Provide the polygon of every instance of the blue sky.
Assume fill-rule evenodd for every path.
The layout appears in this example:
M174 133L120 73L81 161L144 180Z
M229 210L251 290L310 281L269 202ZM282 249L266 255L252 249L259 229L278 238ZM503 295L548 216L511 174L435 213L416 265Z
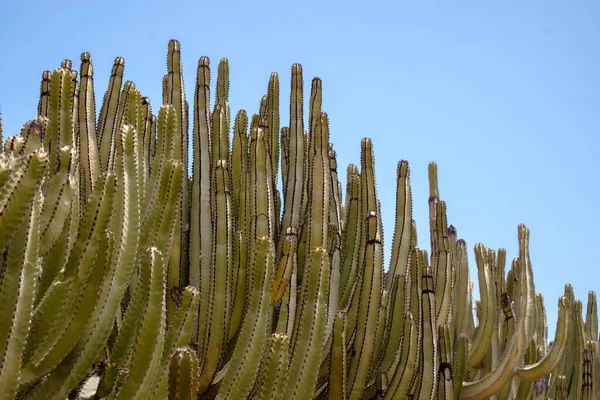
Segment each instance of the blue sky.
M231 108L256 112L272 71L281 74L282 124L288 119L290 65L299 61L304 66L306 97L313 76L323 78L324 110L329 114L331 133L343 179L348 163L359 163L360 139L371 136L375 149L378 192L382 204L387 260L392 237L395 208L395 174L397 161L407 158L411 166L414 209L421 247L428 247L427 162L438 162L441 198L448 202L448 218L468 244L471 254L474 243L481 242L492 248L506 247L509 260L517 255L517 225L524 222L531 230L531 253L537 291L543 293L547 307L550 336L554 336L557 302L566 282L573 283L576 296L585 303L589 290L599 290L600 211L594 203L599 196L600 172L596 154L600 146L600 3L594 0L567 1L386 1L358 2L304 1L204 2L178 1L177 5L152 1L6 1L0 14L0 100L5 136L17 133L23 123L35 116L41 71L56 68L65 57L73 60L78 69L80 52L89 51L94 61L96 101L101 102L114 57L121 56L126 60L125 73L158 110L168 39L175 38L181 41L188 100L192 99L197 59L204 54L211 58L214 72L221 56L229 58L231 75ZM471 255L471 279L477 281L474 261Z

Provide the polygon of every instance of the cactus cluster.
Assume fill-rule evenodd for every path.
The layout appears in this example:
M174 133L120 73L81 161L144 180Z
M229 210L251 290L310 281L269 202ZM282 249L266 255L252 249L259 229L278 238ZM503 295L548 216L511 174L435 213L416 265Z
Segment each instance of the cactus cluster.
M280 127L278 74L272 73L258 112L250 117L241 109L230 122L228 60L219 62L214 105L210 102L210 65L207 57L200 57L191 116L184 90L179 42L170 41L161 107L156 115L132 82L123 82L124 59L116 58L98 119L94 95L92 62L89 53L82 53L79 73L68 59L57 70L43 72L37 117L24 125L20 134L6 138L0 160L0 399L324 399L600 399L600 363L596 296L590 292L586 317L569 284L558 301L559 312L554 341L549 345L543 296L536 294L528 249L529 229L518 226L519 253L506 272L506 251L474 246L481 300L473 303L466 244L446 219L446 203L439 198L436 163L429 164L429 252L419 247L412 208L408 162L398 162L395 230L390 265L384 270L382 222L376 188L372 142L365 138L361 144L361 163L347 167L345 194L339 179L335 152L330 142L328 117L322 110L322 81L313 78L305 126L302 66L291 67L290 126ZM191 177L188 173L189 119L192 123Z

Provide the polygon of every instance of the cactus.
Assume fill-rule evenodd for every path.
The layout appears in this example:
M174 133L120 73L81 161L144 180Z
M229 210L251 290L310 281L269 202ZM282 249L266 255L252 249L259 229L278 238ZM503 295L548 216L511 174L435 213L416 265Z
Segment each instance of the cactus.
M384 267L381 205L376 191L374 141L362 140L360 166L348 165L344 199L319 78L312 80L305 126L302 66L292 65L289 126L280 127L278 74L272 73L257 114L238 111L231 126L228 60L222 59L218 67L214 106L210 101L210 62L206 56L199 59L193 105L185 97L179 42L170 41L161 107L156 113L131 81L124 81L125 60L116 57L97 121L91 54L82 53L79 74L66 59L57 70L43 72L36 118L26 123L20 133L4 140L0 161L0 399L129 398L272 399L600 399L600 360L596 293L589 292L586 315L569 284L558 301L558 320L552 345L548 343L544 298L535 290L527 227L518 225L519 252L506 272L506 250L474 245L480 300L473 303L466 244L446 218L448 206L440 197L436 163L429 164L429 252L419 247L412 212L409 163L403 160L398 163L395 225L390 266ZM191 177L186 173L190 111L192 116Z

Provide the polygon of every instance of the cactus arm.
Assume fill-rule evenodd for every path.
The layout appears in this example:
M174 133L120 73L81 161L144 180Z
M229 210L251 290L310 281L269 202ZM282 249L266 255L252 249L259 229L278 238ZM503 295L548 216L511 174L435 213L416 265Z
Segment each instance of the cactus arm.
M472 382L464 382L461 392L461 399L468 400L483 400L496 393L514 376L517 365L521 362L522 357L525 351L525 336L524 332L525 322L526 302L520 303L520 311L518 315L518 321L516 325L516 331L506 349L497 367L484 377L478 381ZM507 307L512 302L508 293L504 293L502 299L503 307ZM514 316L514 309L512 313Z
M439 368L437 373L438 381L437 386L438 394L438 400L454 400L455 396L454 387L454 381L451 360L452 355L451 350L450 333L447 325L438 326L438 333L440 353L440 357Z
M19 170L14 172L9 180L0 191L0 250L3 252L6 248L10 240L17 230L35 196L35 191L37 186L48 163L48 155L41 149L27 156Z
M460 399L463 383L467 368L466 363L466 358L469 346L469 337L465 334L461 334L456 341L454 348L452 360L452 369L454 384L454 399Z
M418 341L417 325L414 319L410 313L405 313L402 343L396 353L396 360L393 364L393 368L383 374L383 378L389 383L386 388L383 399L387 400L408 398L407 397L416 369L415 363L417 356L417 350L420 345Z
M383 339L385 347L383 351L383 356L378 370L383 373L387 372L394 360L397 352L402 343L402 336L404 320L405 304L406 276L397 274L391 286L391 295L389 301L388 309L389 314L386 319L388 322L388 326L386 330L387 337Z
M69 70L65 68L60 68L53 71L50 79L49 118L49 123L47 131L48 144L44 146L49 149L49 169L50 173L57 172L59 165L59 149L65 146L73 146L73 125L71 108L73 99L72 95L73 85Z
M286 385L287 373L289 361L289 338L285 335L275 333L270 336L268 341L266 354L264 355L261 370L261 375L258 386L258 392L255 398L258 400L281 400L283 394L281 389Z
M228 284L228 275L231 269L232 255L232 216L230 194L227 188L227 181L229 176L227 162L223 159L217 161L215 173L216 193L216 208L214 230L214 248L212 264L213 287L212 293L203 293L204 296L213 296L209 301L210 313L206 322L209 338L199 380L199 392L204 392L212 381L220 363L228 335L227 330L229 326L228 311L231 306L229 293L231 289Z
M387 276L392 277L397 274L404 275L409 265L409 260L412 228L411 224L412 216L412 197L410 183L410 169L407 161L403 160L398 163L396 177L397 186L396 199L396 217L392 248L392 254L390 262L390 267ZM391 279L386 279L386 290L390 290L391 283Z
M346 231L343 240L342 252L344 255L342 262L342 268L340 280L340 291L341 295L339 303L339 308L344 308L348 305L359 268L359 253L361 246L361 236L362 226L360 214L362 207L361 182L360 175L356 174L349 174L346 201L347 199L346 214Z
M454 323L455 325L454 340L457 341L461 334L468 335L471 316L472 305L469 290L469 274L467 254L466 243L463 239L459 239L456 246L455 261L455 271L456 275L454 289L455 306Z
M301 300L296 311L295 326L290 345L291 357L287 383L283 391L285 399L306 399L311 397L317 383L322 347L325 341L326 308L327 304L327 287L329 280L329 260L326 250L322 248L316 248L311 253L310 262L307 266L307 270L301 286Z
M252 389L259 369L261 356L266 345L268 333L270 329L270 293L273 275L274 251L272 241L264 237L257 239L254 245L251 266L248 276L248 299L246 313L243 321L238 340L226 373L221 385L217 399L235 399L246 398Z
M494 329L494 319L493 314L496 310L495 303L495 293L493 293L490 275L490 266L488 261L487 250L482 244L476 244L475 248L475 252L479 276L479 285L481 293L482 313L482 317L475 332L472 344L468 356L468 366L473 367L479 363L486 353L491 342Z
M190 285L198 288L202 285L202 291L206 291L210 275L210 269L200 268L202 258L207 262L212 250L211 211L210 207L212 190L211 167L212 139L209 113L210 101L210 66L208 57L201 57L198 63L194 107L194 119L193 162L192 166L193 172L190 242ZM200 320L205 320L205 316L208 311L203 299L201 297L199 316ZM204 339L198 338L199 342Z
M281 145L281 165L282 185L283 199L285 200L287 192L286 192L289 167L290 158L289 149L290 144L289 137L289 127L282 127L281 130L280 147Z
M421 342L423 348L421 354L421 381L419 387L419 398L434 398L437 390L439 363L438 332L438 328L436 324L436 317L435 313L436 307L435 294L433 286L433 278L431 266L423 268L422 283L422 324L423 330Z
M168 46L167 67L168 71L167 88L167 104L171 104L175 110L178 128L174 133L174 159L182 162L187 172L188 168L188 124L187 104L185 95L181 57L181 46L177 40L170 40ZM188 174L184 173L182 184L182 194L179 204L179 214L177 218L177 226L173 240L174 244L170 256L168 280L168 288L177 285L183 268L187 263L187 258L189 254L188 243L189 221L188 198ZM174 303L168 298L167 303L167 317L170 322L174 313Z
M436 269L438 270L435 294L436 300L436 323L437 327L447 324L452 300L452 264L451 255L447 248L447 243L441 245L442 249L438 253L434 259L436 264Z
M0 257L1 268L0 289L0 315L2 321L0 331L0 388L0 399L5 400L13 399L16 395L19 379L22 354L30 327L31 317L35 293L37 260L38 254L38 236L42 198L41 192L38 187L28 213L13 238L9 250Z
M274 234L274 207L271 176L270 175L272 169L268 166L269 162L264 132L263 128L255 128L251 130L250 149L250 163L251 167L250 178L250 187L255 188L250 195L250 203L252 211L252 219L250 237L251 241L263 236L272 238Z
M336 316L333 328L333 338L331 354L329 378L329 400L345 400L347 397L347 346L347 319L344 311L339 311Z
M114 195L116 176L108 173L103 180L99 180L94 195L88 204L88 208L80 224L79 235L69 257L69 262L58 280L50 289L36 310L33 319L37 329L36 334L28 340L26 354L30 354L23 368L22 384L37 379L54 368L75 345L73 341L60 342L64 332L74 328L73 333L77 336L80 326L74 313L83 294L80 290L85 288L97 254L98 244L107 226ZM78 318L85 319L85 309L82 314Z
M273 283L273 287L271 293L271 304L274 304L280 301L283 296L291 278L294 268L295 260L297 256L297 236L295 228L289 227L284 239L282 254L276 274Z
M532 381L526 380L513 380L512 385L517 387L517 390L515 400L525 400L530 398L532 390ZM536 357L536 346L534 338L530 339L522 361L526 364L534 364Z
M194 350L188 348L178 348L170 359L168 370L168 399L173 400L177 399L182 400L193 400L197 399L198 393L198 361Z
M80 294L76 297L69 295L55 321L58 325L37 349L31 361L37 364L35 370L43 371L56 365L71 350L91 313L96 291L102 279L102 274L98 273L94 280L84 283L91 272L86 272L87 264L86 259L91 260L96 257L96 245L104 231L112 208L113 214L113 225L121 234L115 238L118 244L118 250L115 254L115 262L128 264L132 264L137 250L139 218L136 154L137 150L137 142L135 132L131 126L124 126L122 130L117 137L117 177L122 184L114 195L115 200L120 206L114 207L112 190L109 189L103 198L97 214L90 216L94 203L90 203L91 209L87 215L93 218L88 234L83 223L73 251L65 269L65 274L68 278L70 264L72 260L77 260L80 266L72 268L78 270L79 281L83 284L82 289L86 291L82 294L76 281L72 282L73 291ZM85 248L79 257L77 252L84 242ZM73 307L75 315L63 314L68 311ZM118 221L115 225L114 220Z
M40 97L38 103L38 116L42 118L47 118L49 114L50 85L51 73L50 71L43 71L42 76L40 87Z
M362 292L358 313L358 319L357 334L354 346L356 356L351 361L349 367L349 385L350 389L349 399L361 399L367 382L373 369L373 364L376 358L375 340L378 329L379 304L381 300L382 280L382 256L381 233L377 214L373 211L368 214L365 224L366 238L366 250Z
M284 235L289 227L300 228L300 212L302 205L304 173L304 138L303 134L304 130L303 115L303 92L302 69L301 64L294 64L292 68L290 100L289 148L289 161L286 168L287 169L284 192L285 193L284 208L281 227L281 234Z
M289 337L291 337L293 333L295 321L298 289L297 288L297 255L293 260L292 272L289 283L284 294L280 304L276 332L285 334Z
M307 232L307 256L311 250L317 247L327 248L328 242L328 229L330 198L330 179L329 162L327 154L327 145L329 136L327 115L322 112L319 116L314 118L315 129L314 130L314 140L311 141L312 150L311 157L312 158L311 169L308 178L309 183L308 192L307 217L309 221L306 226Z
M99 157L101 171L104 172L108 170L110 153L113 146L113 131L117 115L117 110L123 77L124 65L124 59L118 56L114 61L109 82L103 101L98 122L98 126L97 130L99 135L98 141Z
M185 346L190 342L192 331L191 331L200 297L200 293L194 287L186 287L183 291L181 305L178 309L172 324L169 328L165 337L163 354L162 359L162 364L166 365L174 350L177 348Z
M597 303L596 294L593 290L588 293L587 309L586 313L585 326L586 336L588 340L598 340L598 318Z
M150 277L148 298L148 302L145 312L140 318L140 326L139 333L133 348L132 360L128 379L118 393L117 399L141 399L147 397L158 371L160 364L164 338L165 322L165 279L164 264L160 253L157 248L149 248L142 259L141 269L147 269Z
M96 361L105 344L112 330L115 317L123 295L129 281L134 265L133 263L120 263L115 266L111 263L113 271L107 277L103 283L94 312L75 347L63 361L48 377L43 384L37 386L35 390L25 398L30 399L64 399L71 389L77 385L87 373L90 364ZM155 206L160 210L167 210L172 222L174 211L176 207L181 180L176 178L181 177L182 169L181 163L171 162L166 164L168 172L173 169L174 179L166 179L171 185L170 197L163 196L163 202ZM172 226L171 222L163 221L163 225ZM168 215L163 219L169 220Z
M418 345L416 351L416 361L414 367L414 371L409 391L413 395L415 395L415 387L419 384L421 375L421 354L423 350L422 342L423 338L423 327L422 280L425 257L421 254L424 252L415 246L411 253L410 282L406 295L408 299L405 302L405 307L408 307L408 312L415 317L415 326ZM413 238L416 238L413 231Z
M81 164L81 196L84 205L91 194L100 173L100 163L98 151L98 143L96 133L96 108L94 92L93 69L91 57L88 52L81 53L80 80L80 86L78 104L78 131L79 161Z
M230 320L229 333L227 342L231 341L237 333L241 325L244 313L246 294L246 278L248 258L248 253L246 237L244 233L236 231L233 238L233 266L236 270L234 277L235 281L231 290L233 294L231 315Z
M12 163L9 161L4 153L0 153L0 193L1 193L4 186L9 180L11 176L13 169Z
M573 319L572 323L573 329L572 333L573 335L572 371L572 378L569 387L569 399L578 400L582 400L582 391L585 386L585 359L586 343L584 335L584 329L582 315L582 302L579 300L575 300L573 304L573 310L572 315Z
M177 352L183 347L188 346L191 341L193 326L196 316L197 308L199 300L199 293L195 288L188 286L183 291L180 304L174 317L172 324L168 328L165 338L159 371L166 371L169 367L169 362L172 362ZM164 398L168 390L170 377L168 373L159 372L156 380L153 385L150 398ZM195 393L198 392L197 382L199 375L197 359L196 360Z
M213 147L212 154L212 164L214 168L219 160L229 160L229 134L227 127L226 110L219 104L217 104L212 117L212 143Z
M123 318L118 334L111 351L110 361L118 370L128 368L133 346L141 328L139 321L140 315L144 315L148 302L150 279L150 272L148 268L141 268L138 274L134 275L131 280L136 279L135 285L131 284L133 288L127 310ZM116 374L105 374L99 385L112 387L114 383L112 380L116 379Z
M274 178L274 187L277 183L279 160L279 132L280 128L279 107L280 98L279 93L279 87L280 89L278 74L276 73L272 73L269 80L268 91L268 109L267 114L270 142L270 148L272 171L272 175Z
M452 263L447 233L448 231L446 212L446 203L442 201L436 205L436 227L438 238L436 239L437 243L437 251L433 256L433 269L435 278L436 320L437 327L445 325L450 311L450 306L452 298Z
M230 154L231 159L232 191L232 195L233 209L239 221L240 213L239 209L240 205L240 197L245 188L241 185L242 175L248 171L247 159L248 155L248 138L247 134L248 122L247 114L245 110L240 110L237 114L234 123L234 129L232 145L232 150Z
M162 174L159 187L157 191L156 200L152 205L153 208L149 218L143 223L140 235L139 248L143 249L154 244L161 252L165 251L171 239L170 234L174 219L176 205L169 208L166 205L176 201L179 196L181 185L180 179L182 175L183 166L179 162L171 161L166 163L164 170Z
M166 164L172 157L173 150L172 141L172 134L174 130L176 122L174 108L169 105L163 105L159 110L157 125L156 153L152 161L151 172L148 183L149 187L153 188L159 185ZM147 191L143 202L142 213L142 221L146 221L147 219L152 217L151 211L153 206L156 201L158 193L154 190Z
M50 371L59 364L72 349L88 321L92 313L97 300L97 294L107 271L105 265L111 261L106 259L108 247L108 240L105 233L105 238L101 240L98 246L98 257L94 257L96 260L90 260L94 265L87 282L79 287L75 286L72 290L78 290L81 294L78 299L72 315L65 318L57 317L65 326L64 330L56 330L62 333L51 342L45 341L39 347L48 349L42 354L43 358L37 359L35 354L31 361L36 364L32 366L24 366L24 372L28 373L33 372L37 378ZM48 339L52 337L48 335Z
M567 346L568 332L568 326L570 322L568 310L569 306L567 299L564 296L559 298L558 304L559 312L554 342L550 351L541 359L535 363L517 369L517 373L520 378L529 381L536 380L553 372L557 366Z
M70 214L72 201L76 187L73 173L75 168L76 156L75 150L69 147L64 147L60 149L60 155L61 163L58 172L51 177L49 181L42 210L40 230L40 254L45 255L55 245L61 234Z

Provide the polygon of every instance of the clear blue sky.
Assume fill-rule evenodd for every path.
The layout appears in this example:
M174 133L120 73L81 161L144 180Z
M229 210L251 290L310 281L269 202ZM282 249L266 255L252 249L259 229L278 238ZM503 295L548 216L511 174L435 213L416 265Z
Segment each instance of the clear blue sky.
M126 59L125 75L158 107L168 39L180 39L188 97L191 103L198 57L208 55L214 68L222 56L230 58L232 111L242 108L255 113L272 71L278 71L282 84L282 123L288 119L289 73L291 63L303 63L307 90L314 75L323 78L324 109L330 116L331 140L336 148L342 178L348 163L359 163L360 138L372 137L376 156L376 171L384 221L387 260L392 237L395 208L395 173L398 160L407 159L411 164L414 211L421 245L428 248L427 162L438 162L441 198L448 202L448 218L471 249L479 241L492 248L506 247L509 260L517 255L517 223L525 223L531 230L531 252L537 291L543 293L547 305L550 336L554 335L557 299L568 281L574 285L576 297L586 302L589 290L599 290L600 212L596 202L599 195L600 173L597 154L600 148L600 3L595 0L447 1L297 2L271 1L187 2L124 1L5 1L0 12L0 105L6 134L16 134L23 123L35 116L41 71L58 67L63 58L71 58L78 69L80 52L91 52L95 69L96 101L101 102L115 55ZM478 280L472 256L471 279Z

